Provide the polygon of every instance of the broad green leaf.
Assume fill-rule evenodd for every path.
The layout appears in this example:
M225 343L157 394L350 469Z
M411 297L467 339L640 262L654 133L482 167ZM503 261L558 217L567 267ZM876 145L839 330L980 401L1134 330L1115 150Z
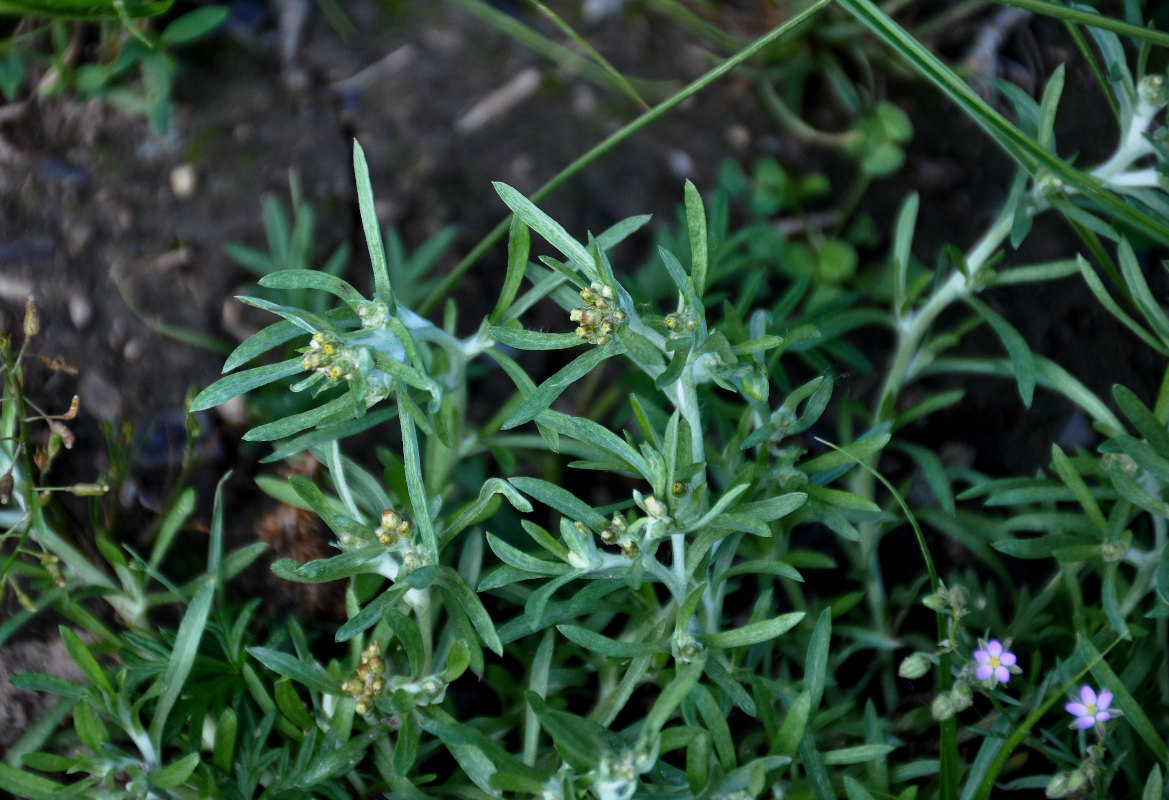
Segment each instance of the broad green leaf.
M238 729L238 716L235 710L227 706L220 715L217 722L213 739L212 762L217 768L226 773L230 773L233 765Z
M490 504L498 496L504 496L514 508L524 513L531 513L533 509L529 501L525 498L506 480L499 478L489 478L484 483L476 500L468 504L446 527L442 534L442 544L448 542L457 534L468 527L482 521L484 512L494 507Z
M1052 447L1052 466L1063 482L1071 491L1084 510L1088 518L1102 534L1107 532L1107 522L1095 498L1075 466L1058 445L1053 442Z
M399 417L401 425L404 468L410 503L416 529L432 563L438 563L438 546L430 510L429 500L422 472L421 459L414 422L408 414L403 414ZM404 391L398 390L399 401L405 395Z
M316 407L251 429L242 436L244 441L272 441L290 436L322 424L336 426L353 419L355 415L353 398L346 394Z

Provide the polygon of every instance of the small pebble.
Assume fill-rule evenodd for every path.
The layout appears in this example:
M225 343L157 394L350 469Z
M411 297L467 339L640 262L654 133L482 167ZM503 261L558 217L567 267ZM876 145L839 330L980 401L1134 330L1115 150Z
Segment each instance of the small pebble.
M92 319L93 311L92 305L88 302L84 296L80 294L72 294L68 301L68 312L71 320L75 328L80 331L84 329Z
M137 337L133 337L126 341L122 349L122 356L126 362L133 362L139 359L145 351L145 343Z
M751 133L747 127L739 124L735 124L727 127L724 132L724 140L728 146L737 151L743 151L751 144Z
M672 150L668 156L668 163L671 170L679 177L690 177L694 171L694 164L693 160L689 154L681 150Z
M173 168L170 173L170 183L173 194L179 200L188 200L195 194L197 187L197 176L194 166L188 163L184 163Z

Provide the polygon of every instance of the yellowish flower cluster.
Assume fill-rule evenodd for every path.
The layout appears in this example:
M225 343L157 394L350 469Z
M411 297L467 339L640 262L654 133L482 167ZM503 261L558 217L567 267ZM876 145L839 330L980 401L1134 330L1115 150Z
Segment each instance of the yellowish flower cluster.
M343 691L356 699L355 710L360 714L369 713L372 709L374 696L385 689L385 681L382 676L386 669L385 661L380 657L380 646L374 641L361 653L361 661L356 670L357 677L346 680L342 686Z
M570 313L570 319L578 324L576 334L592 344L603 345L608 343L618 328L626 319L625 312L616 306L612 288L593 281L590 287L582 290L580 294L587 306L573 309Z
M315 370L331 381L349 379L355 376L357 368L356 350L343 344L335 334L325 331L320 331L313 335L308 348L304 352L301 365L304 370Z
M388 547L394 545L402 537L408 537L412 529L412 524L393 509L385 509L382 514L380 524L375 532L380 543Z

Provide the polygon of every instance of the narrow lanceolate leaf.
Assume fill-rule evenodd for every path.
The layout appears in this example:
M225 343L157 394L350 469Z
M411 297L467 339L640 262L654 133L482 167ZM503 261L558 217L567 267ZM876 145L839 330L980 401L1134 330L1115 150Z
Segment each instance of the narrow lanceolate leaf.
M508 263L503 286L495 307L489 319L490 323L498 323L510 307L522 283L528 260L530 249L530 236L528 226L516 216L511 219L508 246Z
M361 294L349 283L338 277L321 271L309 269L287 269L268 274L258 280L261 286L279 289L315 289L333 294L356 311L358 303L364 300Z
M591 651L613 658L631 658L664 652L669 649L669 641L664 639L650 642L632 642L616 640L577 625L566 624L557 626L558 630L569 640Z
M298 357L277 363L255 368L221 378L200 392L193 401L190 410L194 412L209 409L256 388L303 371L302 359Z
M150 775L150 782L152 786L162 789L171 789L179 787L188 780L200 762L202 754L194 752L186 755L174 762Z
M368 165L363 150L358 142L354 140L353 158L361 221L371 262L375 285L375 291L379 298L392 306L393 299L386 258L375 208L373 192Z
M94 656L80 638L72 629L62 626L58 629L67 651L74 662L86 678L97 688L104 693L113 694L112 687Z
M501 343L507 346L522 350L545 350L564 349L585 344L585 340L574 332L560 333L543 333L524 329L517 326L492 326L490 330L493 337Z
M503 183L495 182L494 187L501 198L517 217L543 237L572 262L573 266L582 271L593 280L597 278L592 258L585 247L575 239L558 223L542 211L517 190Z
M318 664L305 662L290 654L264 647L248 647L248 653L274 672L292 679L312 690L328 694L337 694L339 690L338 682Z
M1033 397L1037 378L1034 357L1022 335L1006 320L976 298L970 296L965 299L990 325L1006 349L1012 365L1021 399L1026 407L1030 407Z
M707 221L701 196L693 183L687 179L684 190L687 225L691 249L691 258L692 262L691 277L695 294L701 298L705 291L708 267Z
M160 680L162 692L155 710L149 733L157 751L161 753L162 735L169 713L184 687L195 660L199 644L205 628L215 588L215 582L208 580L198 590L187 609L177 633L173 650L169 659L166 671Z
M461 606L485 645L498 655L502 655L502 644L490 617L476 593L471 589L457 572L449 567L443 566L439 568L436 584L456 602Z
M0 787L16 796L30 800L51 800L67 787L61 784L34 774L25 770L18 769L0 761Z
M511 483L522 492L559 511L571 520L580 521L597 530L603 529L608 523L605 517L571 493L557 485L539 479L521 476L511 479Z
M268 351L304 334L303 329L286 320L281 320L262 329L253 334L239 344L226 360L222 370L223 373L231 372L237 367Z
M513 428L533 419L552 404L567 387L590 372L607 358L620 352L620 346L616 339L608 344L589 349L542 383L524 399L523 403L508 418L501 427L505 430Z
M894 312L900 317L904 310L907 297L907 277L919 206L919 195L912 192L905 202L898 217L894 236L893 257L895 273L895 297Z
M699 636L699 641L710 648L732 648L754 644L776 638L791 629L804 618L806 612L791 612L771 619L749 624L740 628Z

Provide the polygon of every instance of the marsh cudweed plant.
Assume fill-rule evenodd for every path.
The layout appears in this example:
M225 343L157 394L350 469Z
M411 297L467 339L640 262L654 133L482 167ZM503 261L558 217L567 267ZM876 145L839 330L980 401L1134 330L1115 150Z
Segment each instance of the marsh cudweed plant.
M851 293L808 295L809 281L745 280L743 240L728 229L726 206L686 184L678 248L661 247L649 272L614 263L615 247L649 222L638 216L596 233L571 233L511 186L495 186L512 219L501 295L486 318L469 325L450 305L440 325L421 312L435 302L392 278L362 149L354 147L359 205L373 275L368 296L330 270L263 268L264 296L241 299L281 319L243 342L191 407L198 411L255 390L295 393L297 412L256 425L244 439L271 444L270 463L308 452L323 466L317 478L261 479L266 492L322 518L335 554L306 563L277 559L271 570L291 583L344 582L346 621L322 632L320 620L250 625L257 603L232 607L222 588L263 546L223 553L223 501L217 496L205 576L174 586L159 569L191 503L178 497L146 558L106 541L98 547L116 581L68 546L43 518L13 530L61 559L62 594L40 596L69 610L89 634L61 631L84 682L22 675L19 685L58 693L74 724L53 742L54 721L30 733L0 770L0 784L27 798L533 797L538 798L985 798L1013 789L1044 789L1050 797L1163 796L1167 751L1169 608L1169 379L1150 404L1122 386L1107 404L1062 367L1032 351L1016 327L979 294L1079 276L1107 311L1169 365L1169 321L1126 234L1169 243L1169 200L1162 190L1164 84L1143 55L1134 75L1117 34L1093 26L1091 51L1119 125L1116 152L1099 167L1079 167L1060 154L1053 133L1064 77L1056 71L1039 101L1009 90L1019 124L1005 120L867 0L839 4L982 125L1022 168L998 215L969 251L949 248L935 271L914 260L917 197L909 197L895 223L889 260L865 267L884 275L889 308ZM1049 471L989 477L912 441L913 422L964 399L951 376L1013 380L1024 408L1039 390L1059 393L1095 426L1096 450L1052 447ZM876 325L893 334L872 398L839 397L833 364L869 365L843 334ZM1083 250L1051 263L1021 264L1012 251L1047 212L1062 214ZM129 630L112 632L69 597L87 591L108 598ZM957 351L967 332L986 323L1003 353ZM161 636L149 626L152 607L183 603L179 628ZM935 564L940 538L965 551L964 567ZM1099 18L1096 24L1161 44L1162 35ZM536 374L529 352L542 350L555 369ZM532 328L536 310L559 326ZM1078 25L1087 12L1059 11Z

